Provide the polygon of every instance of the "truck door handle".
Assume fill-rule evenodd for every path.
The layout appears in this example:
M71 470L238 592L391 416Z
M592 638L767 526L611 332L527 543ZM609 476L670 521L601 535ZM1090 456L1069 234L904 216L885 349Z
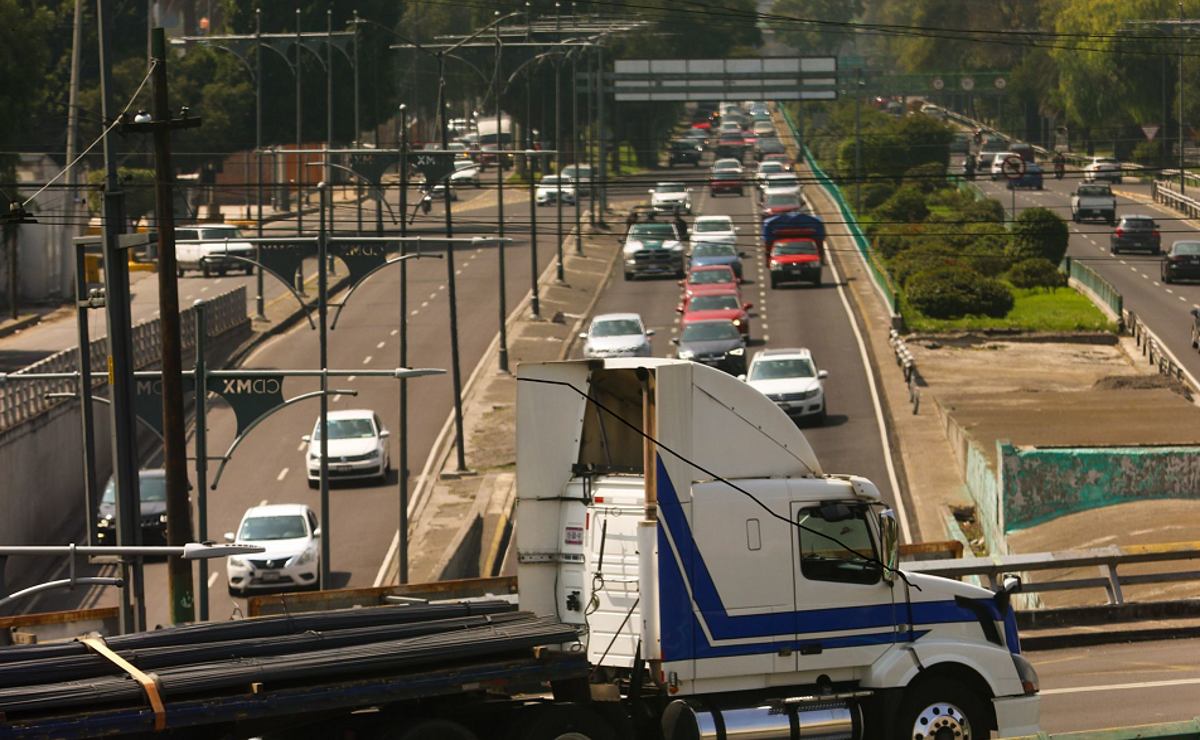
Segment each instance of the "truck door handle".
M813 643L802 646L800 649L800 655L817 655L823 653L823 646L819 643Z

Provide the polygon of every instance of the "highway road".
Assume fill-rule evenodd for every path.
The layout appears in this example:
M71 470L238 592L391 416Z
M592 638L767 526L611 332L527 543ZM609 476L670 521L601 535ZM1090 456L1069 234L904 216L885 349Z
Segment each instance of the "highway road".
M318 413L315 399L281 409L255 429L232 455L216 490L208 493L209 538L219 540L224 533L235 530L246 508L264 503L303 503L319 512L319 492L306 486L302 437L311 431ZM331 489L329 519L320 523L331 544L332 588L372 586L398 526L400 496L395 472L386 485L340 482ZM346 306L335 330L329 333L329 363L332 370L392 369L398 366L400 270L393 265L363 282ZM459 245L454 253L458 297L461 364L464 380L469 377L499 329L498 248ZM446 259L410 260L408 272L408 358L413 367L450 368L449 305ZM409 381L409 455L413 477L419 474L437 435L452 409L452 384L448 374ZM399 459L398 380L355 377L331 379L330 387L359 393L333 396L330 409L366 408L376 410L391 431L391 458L395 468ZM529 289L528 199L506 188L506 224L516 241L506 248L507 313L513 311ZM248 357L243 367L263 369L309 369L318 367L318 335L304 323L264 343ZM467 189L453 206L454 220L466 235L494 230L498 218L495 188ZM234 440L234 416L220 398L212 397L209 416L209 483L218 468L215 461ZM146 579L148 625L167 623L165 565L149 563ZM211 618L225 620L245 605L227 593L223 561L214 561L209 574ZM555 208L539 208L538 275L554 261ZM116 603L116 591L109 589L72 598L67 594L39 601L38 609ZM444 221L440 202L429 215L418 215L412 230L437 234ZM291 378L283 384L286 399L320 388L314 379ZM339 205L338 226L350 227L354 205ZM213 282L216 278L186 278L180 294ZM564 230L573 227L573 208L563 207ZM444 256L444 246L429 244L422 248L432 255Z
M894 501L867 376L868 368L850 323L855 320L848 311L848 298L831 269L826 266L821 287L793 283L771 290L764 264L755 194L747 187L745 196L710 196L703 184L707 172L687 168L660 172L658 180L682 180L691 184L695 215L729 215L739 227L738 246L747 256L743 259L746 281L742 287L744 300L752 302L750 356L766 348L809 347L819 368L830 371L826 386L828 417L823 427L804 421L804 432L826 472L859 474L873 480L888 501ZM676 311L682 292L675 279L648 278L626 281L617 270L597 304L596 313L633 311L641 315L648 328L656 330L651 344L655 356L675 356L671 340L678 335L680 316Z
M1103 222L1071 223L1070 196L1081 180L1081 173L1069 170L1064 180L1058 181L1048 177L1044 191L1017 190L1016 205L1018 212L1029 207L1046 207L1064 218L1070 227L1071 237L1068 255L1089 265L1123 294L1125 308L1134 312L1164 343L1181 364L1195 377L1200 377L1200 356L1190 344L1191 317L1189 311L1200 306L1200 283L1163 284L1160 279L1160 257L1142 253L1125 253L1115 256L1109 252L1109 238L1112 228ZM1175 240L1200 238L1200 225L1193 221L1185 220L1178 213L1150 201L1149 186L1131 182L1112 186L1117 196L1117 215L1142 214L1152 216L1159 222L1164 250ZM996 183L984 178L976 181L984 193L999 200L1008 211L1012 196L1002 181Z

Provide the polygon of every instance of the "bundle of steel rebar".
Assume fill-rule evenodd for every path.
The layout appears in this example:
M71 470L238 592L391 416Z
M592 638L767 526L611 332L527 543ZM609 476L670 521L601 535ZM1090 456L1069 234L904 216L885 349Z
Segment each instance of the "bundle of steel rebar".
M575 629L556 620L519 612L468 623L462 616L439 621L445 629L431 631L433 619L406 625L411 630L405 637L382 629L350 636L333 647L328 642L330 636L313 634L308 640L295 640L287 652L270 651L269 644L278 640L277 635L244 638L237 652L211 645L212 653L205 653L203 645L177 650L161 649L146 657L159 665L154 670L162 697L168 702L212 692L250 692L252 684L268 691L273 687L308 685L402 673L436 664L451 666L472 659L525 655L534 647L573 642L578 638ZM65 680L0 688L0 711L7 715L143 702L143 690L133 679L115 672L82 680ZM27 662L19 667L23 670L37 670Z

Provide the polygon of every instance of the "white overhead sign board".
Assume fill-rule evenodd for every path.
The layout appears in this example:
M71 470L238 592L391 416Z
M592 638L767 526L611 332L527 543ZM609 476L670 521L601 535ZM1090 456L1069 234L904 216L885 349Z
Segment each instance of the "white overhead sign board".
M835 57L769 57L740 59L705 59L615 60L611 91L617 101L667 101L774 100L831 100L837 98L837 61Z

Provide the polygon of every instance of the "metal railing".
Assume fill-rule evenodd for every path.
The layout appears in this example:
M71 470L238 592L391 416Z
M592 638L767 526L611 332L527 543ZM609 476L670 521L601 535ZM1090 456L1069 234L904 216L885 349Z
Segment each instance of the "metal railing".
M1180 212L1191 218L1200 217L1200 201L1185 194L1181 194L1175 187L1176 183L1169 180L1159 179L1152 182L1152 196L1154 201ZM1196 187L1200 190L1200 184Z
M1185 386L1189 395L1194 398L1196 393L1200 389L1194 377L1180 365L1156 334L1147 327L1131 309L1122 313L1122 318L1124 323L1142 354L1150 364L1155 366L1160 374L1176 380Z
M897 330L893 329L889 332L889 344L893 350L897 364L901 367L909 395L909 401L912 406L914 416L918 414L920 405L919 380L915 359L907 347L905 342Z
M47 397L51 394L75 391L76 381L71 379L51 380L15 383L0 382L0 431L19 425L64 402L61 397ZM216 337L247 322L245 287L238 287L205 301L209 337ZM150 367L159 361L161 352L158 318L142 322L132 327L132 340L135 369ZM17 378L22 374L70 373L79 370L77 347L70 347L10 375ZM193 349L195 313L191 306L180 311L181 345L184 352ZM88 351L91 368L105 368L108 355L108 338L91 341ZM94 387L107 383L107 372L101 371L94 374Z
M1119 323L1124 323L1123 313L1124 307L1122 294L1119 290L1092 268L1079 260L1065 257L1059 269L1085 287L1101 302L1108 307Z
M1125 604L1122 587L1200 579L1200 570L1177 570L1155 573L1120 574L1119 566L1150 563L1190 561L1200 559L1200 541L1151 545L1111 546L1091 549L911 562L906 564L904 569L951 578L970 576L984 577L994 587L999 587L1004 575L1016 572L1040 572L1079 568L1096 567L1099 575L1095 577L1024 583L1021 590L1024 594L1067 590L1104 588L1110 605Z

